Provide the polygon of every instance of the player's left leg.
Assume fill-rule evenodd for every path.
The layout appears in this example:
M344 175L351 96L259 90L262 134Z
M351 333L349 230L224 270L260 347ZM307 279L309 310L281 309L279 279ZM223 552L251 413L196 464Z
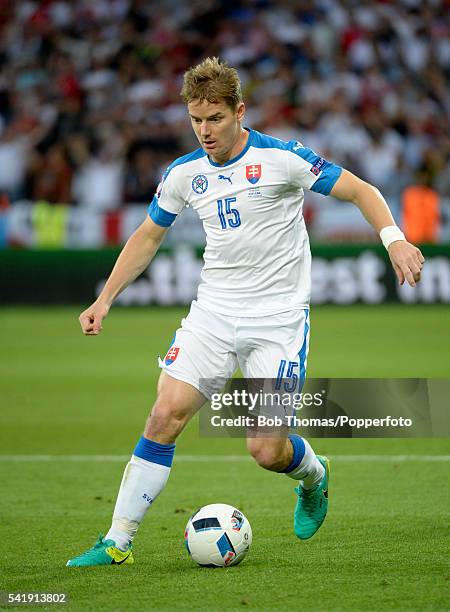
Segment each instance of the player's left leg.
M288 434L288 428L284 425L273 436L259 435L258 431L250 431L247 441L248 450L260 466L268 470L285 474L299 483L295 490L298 496L294 516L294 532L301 539L307 539L313 536L324 521L327 512L328 501L329 463L327 458L316 455L307 440L296 434ZM246 378L275 380L281 378L287 383L291 393L294 390L300 393L304 384L309 341L309 310L293 311L269 317L241 319L241 336L243 340L238 355L240 366Z
M322 524L327 514L328 504L329 460L325 457L316 455L307 440L296 434L289 434L288 437L269 438L265 437L247 437L247 447L251 455L260 466L267 470L285 474L294 480L298 481L298 486L294 489L298 496L294 516L294 532L301 539L308 539L313 536Z

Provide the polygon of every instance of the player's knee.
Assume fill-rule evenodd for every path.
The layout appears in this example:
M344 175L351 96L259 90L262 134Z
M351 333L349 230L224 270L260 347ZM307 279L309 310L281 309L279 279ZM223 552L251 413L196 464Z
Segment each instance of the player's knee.
M265 469L272 471L278 471L283 469L285 461L279 448L278 445L271 445L262 443L248 444L248 449L251 455L259 465Z
M187 411L178 403L170 398L158 398L147 421L146 432L149 436L156 435L167 434L175 438L183 429L188 419Z

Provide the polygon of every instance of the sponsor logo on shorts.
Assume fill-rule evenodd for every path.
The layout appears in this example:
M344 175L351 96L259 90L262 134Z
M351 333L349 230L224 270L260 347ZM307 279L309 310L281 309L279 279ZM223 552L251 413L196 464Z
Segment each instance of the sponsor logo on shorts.
M177 358L180 348L178 347L174 347L172 346L167 353L164 361L166 366L167 365L171 365Z
M323 164L324 166L325 160L322 158L321 158L310 168L310 172L317 176L321 171Z

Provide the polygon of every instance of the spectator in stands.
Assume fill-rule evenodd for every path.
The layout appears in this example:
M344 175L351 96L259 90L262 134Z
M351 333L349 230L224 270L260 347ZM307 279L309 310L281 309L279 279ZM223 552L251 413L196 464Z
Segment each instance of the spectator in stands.
M6 193L10 200L14 201L21 198L23 194L25 176L27 159L28 143L26 136L20 133L14 125L9 125L4 129L3 133L0 137L0 193Z
M48 151L41 155L36 154L36 158L30 178L30 184L31 198L34 200L43 200L52 204L68 204L72 201L71 186L73 172L69 162L66 150L62 143L57 142L49 147Z
M432 181L432 173L430 167L425 165L416 173L415 182L404 190L402 196L402 224L405 235L408 240L414 240L416 244L429 243L435 243L439 240L440 224L440 201L439 194L431 187Z
M427 3L415 1L349 3L337 0L313 0L307 3L247 1L238 5L222 0L200 2L161 0L157 3L128 0L70 0L33 2L19 0L4 5L0 22L0 188L15 200L25 192L25 169L45 151L67 150L74 172L72 202L102 210L121 205L122 192L127 200L145 197L155 180L156 166L145 176L151 157L143 151L131 159L126 156L145 141L156 157L162 152L172 159L191 147L184 124L185 111L177 96L183 72L203 56L216 54L238 66L251 111L248 115L249 126L287 138L296 138L380 186L388 198L398 198L399 185L395 178L401 168L401 183L414 182L415 173L425 162L426 152L432 149L443 162L431 176L432 189L447 189L448 142L443 136L449 129L448 73L450 68L450 29L444 0ZM122 144L111 150L101 133L105 125L117 125ZM34 121L33 129L24 129L21 101L28 102L26 121ZM95 155L85 154L85 142L101 142Z
M103 134L103 142L92 142L90 155L75 172L73 183L73 193L75 200L84 206L98 212L110 210L118 207L122 204L123 182L123 162L120 147L120 139L114 129Z
M123 202L128 203L151 202L160 178L156 173L158 167L155 161L155 154L147 147L140 147L131 154L125 173Z

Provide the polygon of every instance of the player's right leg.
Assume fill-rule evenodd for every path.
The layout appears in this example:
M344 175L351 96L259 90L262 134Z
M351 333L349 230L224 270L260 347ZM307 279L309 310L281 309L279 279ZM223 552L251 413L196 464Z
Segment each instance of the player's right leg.
M124 472L116 503L111 527L104 539L101 535L92 548L67 562L67 566L74 567L133 563L132 548L132 541L147 511L166 485L171 469L176 439L190 419L204 403L206 399L196 388L185 382L176 379L162 371L158 387L157 398L146 424L145 429Z
M138 528L148 509L165 486L169 476L175 449L175 440L190 419L212 393L220 389L236 368L236 357L234 353L233 327L226 321L193 303L190 313L177 331L171 346L160 366L165 370L160 377L157 399L146 425L144 434L139 441L125 470L115 508L111 527L104 539L100 538L94 547L68 562L69 566L107 565L132 562L131 544Z

